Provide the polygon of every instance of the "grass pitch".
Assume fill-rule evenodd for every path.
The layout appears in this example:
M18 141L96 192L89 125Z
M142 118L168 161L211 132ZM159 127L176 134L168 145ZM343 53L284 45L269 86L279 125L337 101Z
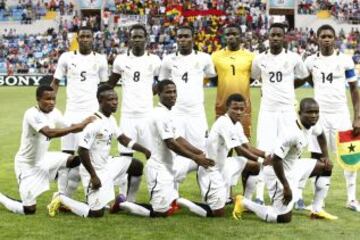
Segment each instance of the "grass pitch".
M360 214L345 209L346 193L342 169L335 163L331 187L326 202L326 209L331 213L339 216L339 220L331 222L310 220L307 212L294 211L292 223L284 225L267 224L260 220L253 214L245 214L242 221L234 221L231 216L232 206L226 207L226 217L216 219L212 218L208 219L198 217L183 209L174 216L164 219L150 219L133 216L123 213L112 215L107 214L103 219L84 219L71 214L61 214L53 218L48 217L46 207L51 198L52 192L56 190L56 185L52 184L51 190L39 197L37 203L38 210L35 216L19 216L7 211L4 207L0 206L0 239L82 239L220 239L349 239L360 239L358 234ZM14 158L19 146L22 118L25 110L35 104L35 87L0 87L0 191L15 198L19 198L14 170ZM195 178L195 174L191 174L181 186L180 191L181 195L191 200L200 201L200 193ZM214 122L214 105L216 89L210 88L205 90L205 98L209 127ZM259 89L252 89L253 123L253 142L255 142L255 133L260 95ZM148 202L148 195L144 180L137 198L139 202ZM65 89L61 88L59 92L57 107L63 112L65 103ZM312 89L298 89L297 93L298 99L308 96L312 96ZM304 193L306 204L312 200L312 189L309 185ZM60 146L58 140L53 140L51 150L58 150ZM75 199L83 200L83 189L78 189ZM241 187L236 187L235 192L242 192ZM112 151L116 155L116 147L114 143ZM357 185L360 186L360 182L358 178Z

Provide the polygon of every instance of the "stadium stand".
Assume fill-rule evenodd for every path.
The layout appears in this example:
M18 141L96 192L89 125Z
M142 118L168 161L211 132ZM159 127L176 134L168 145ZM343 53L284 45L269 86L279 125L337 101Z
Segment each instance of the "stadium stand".
M266 34L267 26L275 20L266 15L266 3L260 0L238 1L209 0L187 1L172 0L146 1L139 0L131 1L115 0L112 4L108 4L102 16L88 16L81 19L78 15L70 1L26 1L22 0L18 1L1 1L0 5L0 20L4 11L25 9L31 5L43 9L42 16L46 16L50 12L60 13L56 23L58 28L51 29L39 35L31 34L22 34L11 28L4 29L3 33L0 37L0 73L39 73L52 74L59 55L74 44L72 32L76 32L80 25L90 25L94 29L95 35L94 47L96 51L106 54L110 64L116 55L126 50L128 38L127 31L129 23L136 22L140 19L146 24L149 31L148 50L160 56L173 52L176 50L175 29L177 24L188 24L194 28L196 41L195 48L202 51L210 53L221 48L225 44L222 35L222 26L232 22L238 24L244 33L243 47L258 52L265 50L268 44ZM288 32L288 48L306 56L317 51L315 34L313 29L305 27L300 27ZM351 54L360 49L360 35L358 29L352 29L349 33L339 30L337 46L341 51ZM299 14L315 14L320 10L332 11L338 7L344 10L346 5L342 2L334 6L311 0L304 0L299 3L298 10ZM212 14L198 14L213 10ZM197 14L191 15L192 9L196 9ZM12 14L6 18L13 17L17 14ZM180 9L179 2L184 2ZM358 5L351 3L353 7ZM187 17L185 13L191 13ZM226 13L223 15L215 13Z

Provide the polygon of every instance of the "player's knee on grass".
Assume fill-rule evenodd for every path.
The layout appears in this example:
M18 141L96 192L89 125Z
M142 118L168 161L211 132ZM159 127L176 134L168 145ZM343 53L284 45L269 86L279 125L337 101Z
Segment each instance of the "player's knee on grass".
M279 215L278 215L277 219L277 223L287 223L291 222L292 217L292 213L291 211L285 214Z
M70 156L67 161L66 163L66 167L69 168L74 168L79 166L81 162L80 157L78 156Z
M23 206L24 214L27 215L32 215L36 213L36 205L31 205L33 206Z
M131 175L129 176L134 176L138 177L143 175L143 163L139 160L134 158L133 157L130 165L127 171L127 174Z
M103 208L104 209L96 210L90 210L88 216L89 217L97 218L105 216L104 215L105 209Z
M221 208L221 209L212 210L212 216L215 217L223 217L225 214L225 208Z

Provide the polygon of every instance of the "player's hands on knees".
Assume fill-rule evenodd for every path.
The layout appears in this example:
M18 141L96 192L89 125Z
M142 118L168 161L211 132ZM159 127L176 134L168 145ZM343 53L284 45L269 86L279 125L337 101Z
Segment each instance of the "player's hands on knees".
M292 192L289 186L284 186L283 193L284 197L283 198L283 203L284 205L288 205L291 202L292 198Z
M94 175L96 176L92 176L90 180L91 186L92 189L95 190L99 189L102 185L100 179L99 180L98 176Z
M215 164L214 160L207 158L206 158L204 154L199 154L201 155L197 155L194 159L194 160L198 165L203 167L206 168L211 167L209 166L214 166Z
M333 165L330 159L326 157L321 157L320 160L322 162L325 164L325 170L330 171L332 170L333 166Z
M264 158L263 166L272 165L272 155L269 155Z

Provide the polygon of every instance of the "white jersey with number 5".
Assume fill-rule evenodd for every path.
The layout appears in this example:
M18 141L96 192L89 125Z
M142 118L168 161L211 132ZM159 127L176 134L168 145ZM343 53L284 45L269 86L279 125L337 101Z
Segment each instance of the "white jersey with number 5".
M216 74L212 60L210 55L202 52L193 51L191 54L185 56L178 53L171 54L164 57L160 70L159 80L170 79L176 84L177 90L177 101L172 111L176 114L183 115L191 114L192 115L201 115L204 111L203 103L204 101L204 93L203 88L204 78L214 77Z
M154 78L158 76L161 62L160 58L158 56L151 54L145 54L139 57L135 56L131 53L128 54L118 55L115 60L113 66L113 72L121 75L122 85L123 89L122 94L122 100L121 115L127 115L139 117L148 115L153 110L153 94L152 89Z
M283 50L279 55L274 55L269 52L265 52L256 56L252 64L251 75L253 79L262 80L262 94L261 105L264 110L293 109L295 100L294 79L301 79L306 78L309 74L304 63L299 55L290 51Z
M346 82L356 82L357 78L353 61L351 57L343 54L334 52L331 56L324 56L319 53L308 57L305 62L306 66L311 73L314 85L315 98L319 104L321 112L330 113L337 113L341 109L347 109L346 87Z
M66 79L67 83L67 99L66 112L95 112L98 108L98 103L96 96L97 89L100 82L104 82L108 80L108 66L106 56L93 52L87 55L83 55L76 51L64 52L60 57L58 63L54 76L55 79L61 80Z

